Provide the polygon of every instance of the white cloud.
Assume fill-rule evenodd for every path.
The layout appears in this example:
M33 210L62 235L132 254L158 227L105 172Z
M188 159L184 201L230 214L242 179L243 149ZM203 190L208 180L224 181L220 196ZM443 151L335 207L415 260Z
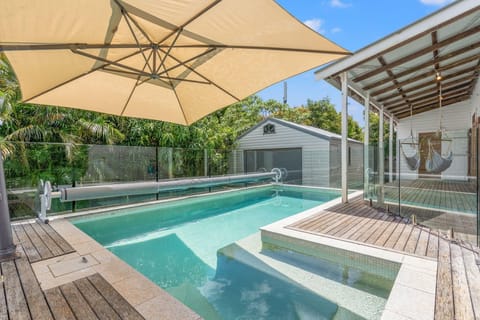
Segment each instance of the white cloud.
M337 33L342 31L342 29L338 27L335 27L330 30L330 31L332 34Z
M439 6L447 4L451 2L453 2L453 0L420 0L421 3L425 5L432 5Z
M322 34L326 32L325 31L322 27L324 23L324 21L320 19L316 18L314 19L310 19L303 22L306 25L317 32Z
M338 8L344 8L349 7L352 5L347 3L346 3L341 0L330 0L330 6ZM422 1L424 0L420 0Z

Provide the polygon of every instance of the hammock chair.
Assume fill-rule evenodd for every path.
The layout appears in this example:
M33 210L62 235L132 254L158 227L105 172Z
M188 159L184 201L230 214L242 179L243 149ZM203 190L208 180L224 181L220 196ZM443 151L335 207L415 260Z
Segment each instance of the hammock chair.
M446 141L449 142L448 150L446 156L442 156L442 154L438 153L433 147L430 138L428 141L428 156L425 164L425 168L427 172L431 173L438 174L444 171L450 167L452 163L453 159L452 143L452 139L445 138L446 135L445 130L442 126L443 115L442 110L442 89L440 84L439 100L440 116L440 128L437 134L440 138L439 140L441 143Z
M428 156L425 164L425 168L427 172L437 174L443 172L451 166L453 159L453 153L451 149L451 142L446 156L444 157L440 154L434 149L429 138L428 143ZM441 141L452 141L447 139L441 139Z
M420 164L420 160L419 145L418 141L414 138L413 134L412 121L412 114L413 110L411 105L410 107L410 123L411 125L410 136L403 140L405 141L400 144L400 145L402 153L406 161L407 165L410 170L415 171L419 168ZM414 149L414 154L410 156L406 154L404 147L404 145L407 145L412 146L410 147Z

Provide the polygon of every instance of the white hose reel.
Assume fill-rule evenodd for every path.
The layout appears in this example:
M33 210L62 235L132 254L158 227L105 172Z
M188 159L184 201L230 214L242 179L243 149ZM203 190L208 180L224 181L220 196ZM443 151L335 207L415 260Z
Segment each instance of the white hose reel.
M41 179L40 184L41 191L39 196L40 198L40 211L38 215L39 220L40 220L45 223L48 223L47 212L47 210L50 210L51 206L52 193L52 189L50 181L45 181L44 183Z
M284 168L274 168L270 171L276 175L273 177L273 181L274 179L275 183L278 183L280 181L281 181L287 177L288 175L288 171Z

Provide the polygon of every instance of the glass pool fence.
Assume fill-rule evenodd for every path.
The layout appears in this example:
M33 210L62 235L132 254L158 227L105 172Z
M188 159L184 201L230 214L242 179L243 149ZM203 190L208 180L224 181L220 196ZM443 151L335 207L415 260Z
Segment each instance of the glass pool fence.
M333 148L329 150L302 149L222 150L104 145L89 145L53 143L12 143L13 151L5 158L4 163L10 213L12 220L31 217L35 217L39 206L38 187L40 181L50 181L53 191L57 191L61 188L139 182L169 181L169 180L263 172L269 172L274 168L285 168L288 173L281 182L288 184L337 189L341 187L341 171L340 148ZM143 202L179 196L237 188L271 182L270 181L241 183L211 187L196 188L188 190L124 196L66 202L62 202L58 199L52 199L52 205L47 215L63 214L98 208ZM349 188L356 190L363 190L363 147L349 149Z

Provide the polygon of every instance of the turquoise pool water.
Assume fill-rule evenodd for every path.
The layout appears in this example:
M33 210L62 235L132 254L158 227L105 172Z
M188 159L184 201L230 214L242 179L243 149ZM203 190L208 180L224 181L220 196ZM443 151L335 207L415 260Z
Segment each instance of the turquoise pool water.
M338 191L320 191L312 189L268 187L254 190L238 191L218 195L193 198L72 220L75 225L146 276L190 307L206 319L299 319L306 318L331 319L337 310L335 304L285 279L270 276L261 271L226 257L218 251L236 241L254 233L262 226L311 208L338 197Z

